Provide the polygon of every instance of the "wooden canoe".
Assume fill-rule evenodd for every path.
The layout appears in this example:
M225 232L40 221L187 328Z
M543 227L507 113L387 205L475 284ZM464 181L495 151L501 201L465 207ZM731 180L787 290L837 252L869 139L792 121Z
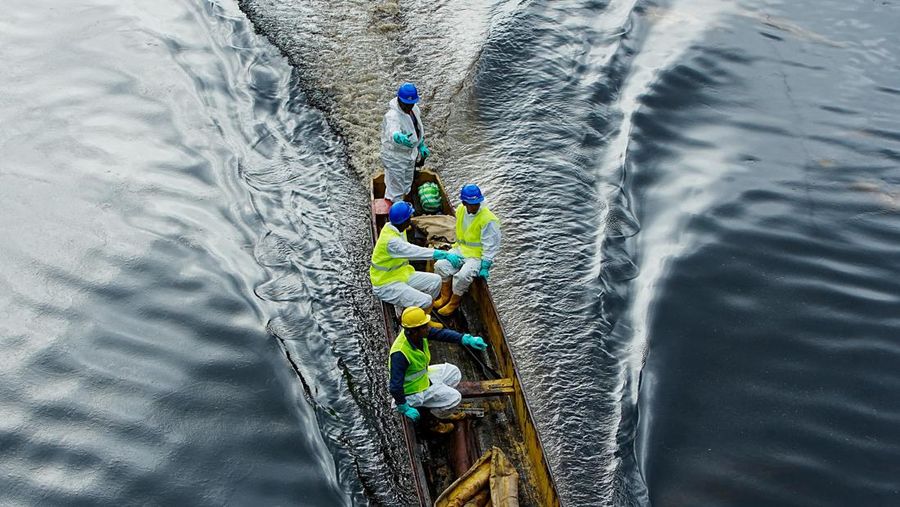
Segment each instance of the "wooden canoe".
M560 505L555 482L544 453L524 391L487 283L477 277L456 314L450 317L434 316L451 329L483 337L490 345L486 352L471 351L464 347L441 343L430 343L433 364L447 362L457 365L462 372L463 380L457 388L464 396L459 409L468 416L454 423L455 429L450 434L438 435L431 433L421 422L416 425L404 418L403 428L420 505L430 507L436 498L474 463L483 452L495 446L501 449L517 469L519 476L519 504L525 506L555 507ZM383 172L371 178L371 223L374 242L387 220L388 207L383 198L385 189ZM417 171L410 195L419 215L422 211L416 197L418 186L426 182L434 182L440 187L442 195L442 214L453 216L455 212L437 174L427 170ZM389 346L400 331L398 313L392 304L382 303L386 339ZM425 238L411 227L407 234L410 241L425 246ZM414 263L417 270L431 271L431 262Z

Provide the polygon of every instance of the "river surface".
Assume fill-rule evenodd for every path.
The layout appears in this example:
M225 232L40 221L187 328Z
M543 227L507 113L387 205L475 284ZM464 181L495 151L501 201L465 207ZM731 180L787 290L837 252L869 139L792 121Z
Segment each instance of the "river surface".
M406 505L413 500L397 416L390 412L379 311L368 284L368 176L379 168L377 134L386 103L400 81L417 82L436 169L452 193L467 181L479 183L504 226L504 246L490 281L565 505L879 506L900 504L900 31L900 7L894 1L769 1L267 0L49 1L5 0L0 29L0 505Z

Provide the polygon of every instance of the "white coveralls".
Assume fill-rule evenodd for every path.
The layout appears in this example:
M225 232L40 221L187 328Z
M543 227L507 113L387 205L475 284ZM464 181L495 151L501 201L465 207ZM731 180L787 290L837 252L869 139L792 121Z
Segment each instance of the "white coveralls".
M410 192L414 175L415 163L418 156L418 145L424 142L424 128L419 107L415 104L412 111L418 122L419 132L417 132L412 120L408 114L401 110L396 97L390 101L388 109L384 116L381 135L381 159L385 169L385 197L393 202L403 201L403 196ZM395 143L393 139L393 134L398 131L408 135L413 144L411 148Z
M447 363L443 363L428 366L428 375L431 385L424 391L406 396L406 403L413 407L427 407L433 409L432 413L437 417L442 417L442 413L435 410L446 410L456 407L460 402L463 396L454 387L458 385L461 379L461 372L457 366ZM393 401L391 406L397 406Z
M440 292L441 278L438 274L416 271L406 283L396 282L378 286L373 286L373 292L379 299L403 308L417 306L424 309L430 307ZM400 238L393 238L388 243L387 250L390 255L397 258L405 258L411 260L428 260L433 258L433 249L421 247L410 243ZM391 223L386 226L396 229Z
M444 281L453 276L452 293L461 297L469 288L480 270L482 259L493 261L500 248L501 233L497 223L492 221L487 223L481 231L482 258L466 258L462 267L458 269L453 267L449 261L445 260L435 261L434 270ZM466 213L463 219L463 229L467 228L476 215ZM455 248L449 251L461 255L459 250Z

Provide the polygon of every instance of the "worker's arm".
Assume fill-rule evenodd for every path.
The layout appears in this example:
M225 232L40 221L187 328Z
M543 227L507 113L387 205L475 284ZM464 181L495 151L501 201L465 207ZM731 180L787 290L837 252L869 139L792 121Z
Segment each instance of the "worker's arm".
M429 328L427 338L429 340L459 344L461 343L463 334L450 329L445 329Z
M387 113L385 115L382 122L381 133L381 139L382 149L390 147L393 142L392 138L393 130L391 130L391 121Z
M483 338L461 333L448 329L429 328L427 339L432 340L460 344L478 350L485 350L487 345Z
M499 251L501 238L501 233L498 225L494 220L486 224L482 229L481 235L482 249L482 259L492 262Z
M384 116L382 123L382 129L381 136L383 145L388 146L394 145L392 137L394 132L403 129L395 114L389 110Z
M434 249L422 247L410 243L399 238L395 238L389 241L387 249L389 254L393 257L398 258L405 258L411 260L431 260L434 255Z
M408 361L401 351L391 353L390 360L391 366L389 386L389 392L393 397L397 406L402 405L406 403L406 398L403 387L405 375L409 365Z
M394 150L399 149L413 148L415 145L412 140L413 133L406 131L406 127L403 122L395 111L389 110L385 115L382 124L382 132L381 136L382 144L382 149ZM400 134L405 137L408 144L403 143L399 143L396 134Z

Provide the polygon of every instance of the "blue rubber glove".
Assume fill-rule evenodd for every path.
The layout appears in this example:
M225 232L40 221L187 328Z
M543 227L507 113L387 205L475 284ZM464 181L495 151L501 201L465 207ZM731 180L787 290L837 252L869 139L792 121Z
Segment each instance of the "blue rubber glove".
M488 281L489 275L489 270L491 267L493 262L489 260L484 260L484 258L481 262L481 266L478 275Z
M481 337L473 336L469 334L464 334L462 337L461 343L466 346L468 346L477 350L482 351L486 349L487 345Z
M457 269L461 268L464 262L464 258L457 254L450 252L442 251L444 250L435 249L433 255L433 260L446 260L451 263L452 266Z
M430 150L427 146L423 140L423 142L419 144L418 149L419 153L423 160L427 159L430 155Z
M394 142L401 145L405 146L411 149L414 145L410 138L409 139L409 135L398 131L394 132L392 137Z
M418 421L420 417L419 411L415 408L405 403L397 406L396 409L397 411L410 419L414 422Z

